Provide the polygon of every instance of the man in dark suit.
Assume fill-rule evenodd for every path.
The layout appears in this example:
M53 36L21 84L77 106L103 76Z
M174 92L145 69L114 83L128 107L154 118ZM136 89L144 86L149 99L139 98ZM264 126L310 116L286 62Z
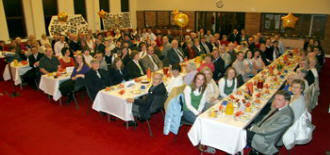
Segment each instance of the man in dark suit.
M237 42L238 45L240 42L240 36L237 29L235 29L237 28L233 29L233 31L229 36L229 41L233 42L233 43Z
M99 61L98 61L94 59L94 60L91 61L91 69L86 73L85 78L86 85L89 92L90 97L94 100L98 92L111 84L110 78L107 71L100 69L100 66Z
M219 51L216 49L214 50L213 50L212 54L214 59L213 62L215 69L214 73L213 74L213 78L216 82L217 81L222 77L224 76L225 70L225 64L224 60L220 57Z
M39 70L39 61L44 55L38 52L38 47L34 46L31 49L32 54L28 57L29 64L32 69L28 71L22 76L23 82L25 82L29 84L32 88L37 88L36 82L38 83L40 80L41 74Z
M194 42L193 49L196 53L198 57L199 56L203 54L206 54L206 52L202 46L200 44L199 39L195 39Z
M291 126L294 120L294 115L292 110L289 105L291 98L289 92L282 90L275 94L274 100L272 104L272 110L259 121L253 124L247 131L247 142L250 147L251 145L253 149L252 152L255 153L260 152L264 154L273 154L279 151L278 150L275 145L280 141L282 136L287 129Z
M163 106L164 103L167 98L167 91L165 86L163 82L162 83L163 75L159 73L155 73L152 80L152 85L149 89L147 94L141 99L137 99L129 98L127 100L128 102L133 103L133 115L141 120L146 120L150 119L151 115L152 114L159 111Z
M81 50L81 45L79 39L78 41L78 36L74 34L71 34L70 38L68 42L69 42L69 48L73 51Z
M142 66L142 65L139 60L140 60L140 55L137 51L133 50L135 51L132 51L131 55L130 55L132 60L129 61L125 67L126 72L128 75L128 79L131 79L145 75L145 72Z
M211 53L213 51L213 47L210 43L206 41L205 37L201 37L200 44L201 46L205 52L207 54Z
M99 52L104 53L105 53L105 45L98 39L96 39L95 42L95 53Z
M263 61L266 66L270 64L272 60L270 57L271 57L272 53L268 51L267 53L265 44L260 44L260 49L259 47L260 55Z
M168 50L167 57L169 61L169 64L175 64L179 63L183 61L185 56L184 57L184 53L178 48L178 42L177 40L173 40L172 43L172 48Z

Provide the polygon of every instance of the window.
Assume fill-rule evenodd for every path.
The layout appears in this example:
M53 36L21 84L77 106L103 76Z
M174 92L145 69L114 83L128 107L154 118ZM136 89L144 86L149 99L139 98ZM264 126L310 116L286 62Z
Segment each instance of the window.
M302 38L311 37L319 39L323 39L324 37L326 18L327 20L326 15L322 15L302 14L295 14L293 15L299 18L299 19L296 24L294 29L290 28L285 28L282 26L282 22L281 17L285 16L288 14L272 13L263 13L262 16L261 27L261 31L267 35L270 35L274 33L278 33L284 35L284 37L293 38Z
M204 28L206 32L206 30L212 30L213 32L217 32L223 34L230 34L234 28L241 29L243 29L245 25L245 13L233 12L217 12L203 11L199 11L197 12L196 13L196 23L197 29L195 30L199 30L200 28Z
M99 7L101 11L102 9L106 12L110 12L110 9L109 0L99 0ZM104 28L103 22L102 18L100 18L101 26L102 31Z
M26 34L26 29L24 15L23 11L22 2L21 0L3 0L3 4L5 12L9 34L10 38L22 37L22 38L26 37L27 33Z
M129 0L121 0L121 12L129 12Z
M81 14L84 18L87 22L86 10L86 7L85 0L74 0L74 4L75 14Z
M52 16L57 15L58 13L57 0L43 0L43 9L45 22L46 30L46 34L49 35L48 27L50 23Z

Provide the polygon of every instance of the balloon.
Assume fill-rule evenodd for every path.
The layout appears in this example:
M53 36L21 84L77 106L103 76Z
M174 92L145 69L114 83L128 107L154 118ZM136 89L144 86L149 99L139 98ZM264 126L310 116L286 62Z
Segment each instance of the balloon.
M287 16L281 17L283 26L285 28L295 28L295 25L299 18L295 17L292 13L289 13Z
M68 18L68 14L65 12L62 12L58 13L58 20L61 22L66 22Z
M99 18L104 18L106 15L106 13L102 8L101 11L98 12L98 15L101 17Z
M187 26L189 21L189 18L187 14L183 13L178 13L174 15L174 20L175 24L182 28Z

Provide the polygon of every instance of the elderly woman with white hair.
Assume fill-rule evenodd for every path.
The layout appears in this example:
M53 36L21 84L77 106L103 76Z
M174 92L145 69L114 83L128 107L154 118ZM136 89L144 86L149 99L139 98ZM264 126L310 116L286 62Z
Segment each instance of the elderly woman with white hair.
M186 69L187 74L186 75L184 78L184 83L188 85L191 84L191 83L193 80L198 71L197 72L197 68L196 65L192 62L191 62L187 64Z

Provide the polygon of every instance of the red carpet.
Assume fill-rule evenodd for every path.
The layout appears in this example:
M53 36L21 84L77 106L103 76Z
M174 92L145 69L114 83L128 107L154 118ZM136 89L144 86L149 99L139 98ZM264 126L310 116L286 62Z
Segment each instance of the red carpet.
M18 90L21 96L17 97L10 97L13 87L11 82L0 82L0 98L0 155L44 155L75 154L79 155L120 154L160 154L183 155L199 154L198 150L192 146L186 135L190 127L182 127L176 141L173 135L167 136L162 135L163 123L163 117L159 114L154 116L150 122L153 130L154 136L150 137L145 123L140 123L136 129L130 128L127 131L121 120L108 122L106 117L101 117L96 111L88 111L91 105L87 99L78 97L80 104L80 109L76 110L73 104L61 106L52 101L49 102L47 96L41 92L25 87L24 90ZM328 111L330 100L329 94L330 86L328 82L330 75L330 60L326 63L320 76L321 95L319 99L319 106L312 112L313 124L317 126L313 136L313 140L308 144L296 147L289 152L292 154L305 154L309 155L320 154L325 154L326 151L330 151L330 145L329 134L330 128L329 124L330 120L330 115ZM282 148L280 154L287 154L286 150ZM225 154L222 152L217 150L217 154Z

